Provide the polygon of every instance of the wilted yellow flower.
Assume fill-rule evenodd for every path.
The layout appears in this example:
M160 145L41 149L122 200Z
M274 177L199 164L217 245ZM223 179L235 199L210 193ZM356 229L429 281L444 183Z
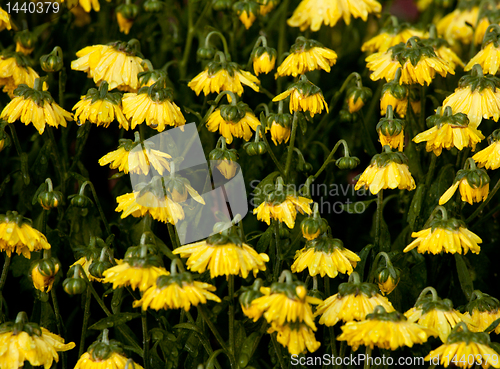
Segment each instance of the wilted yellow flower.
M122 12L117 11L116 14L117 21L119 26L119 30L120 32L126 34L124 35L128 35L133 24L135 19L131 18L130 19L123 16Z
M444 217L435 219L430 223L430 227L417 232L413 232L411 236L416 239L406 247L403 251L408 252L417 247L417 251L422 254L428 252L433 254L437 254L443 252L465 254L470 250L477 255L480 251L479 244L483 242L476 234L467 229L466 225L461 221L454 218L448 219L444 208L440 206L435 209L440 209Z
M291 134L291 130L292 116L287 113L281 113L279 112L276 114L271 113L267 118L266 125L266 134L269 130L271 133L271 137L275 145L283 143L287 143L289 139Z
M39 77L38 73L28 66L29 64L23 53L12 53L4 52L0 57L0 86L4 86L3 91L9 94L9 97L14 98L14 94L13 93L16 88L22 84L24 84L30 87L34 87L35 81ZM44 83L43 89L47 91L48 85Z
M259 254L251 247L245 243L237 244L230 241L235 237L230 238L226 235L217 233L202 241L180 247L172 251L175 254L180 254L181 258L189 257L186 263L189 270L200 273L210 270L211 279L220 276L238 275L246 279L248 275L252 271L255 278L259 271L266 270L265 263L269 261L269 257L264 253Z
M10 20L10 15L0 7L0 31L3 31L4 29L11 30L12 28L12 26Z
M443 110L440 106L435 114L427 118L427 126L434 125L432 128L420 133L413 138L415 143L426 142L426 152L433 151L436 156L440 155L443 148L449 150L454 147L461 151L465 147L470 147L475 151L476 144L480 142L484 137L480 131L473 126L469 124L469 120L465 114L461 113L452 114L452 110L449 105Z
M152 286L153 286L159 276L169 274L169 272L159 265L158 261L155 255L149 255L143 258L130 257L126 258L121 262L103 272L104 279L103 283L113 283L113 289L130 286L134 290L138 288L142 293Z
M434 48L436 55L440 58L445 61L450 65L451 69L455 70L457 65L463 67L464 67L464 63L463 62L457 54L446 44L447 45L443 44L441 46L437 47ZM441 40L443 41L443 43L447 41Z
M104 278L97 278L92 275L89 270L90 265L94 262L93 258L87 258L86 256L82 256L84 257L79 258L76 262L71 265L70 268L76 266L77 264L82 266L83 271L84 270L85 274L90 281L93 281L102 282Z
M355 186L355 190L359 190L363 186L373 194L377 194L380 190L389 188L393 189L397 188L411 190L415 189L415 183L408 168L407 159L405 155L401 152L384 152L373 157L370 164L361 175Z
M469 164L469 169L463 169L459 170L455 178L454 183L441 197L439 200L439 205L445 204L454 194L458 188L460 191L462 201L467 202L471 205L475 202L480 202L485 200L488 196L490 179L487 173L484 169L477 169L472 158L468 158L466 165Z
M478 64L483 68L483 73L488 74L495 75L500 67L500 33L490 32L487 36L495 36L495 41L491 40L492 37L488 37L489 41L484 43L482 48L467 64L464 69L464 71L468 71L472 69L474 65Z
M320 43L314 40L305 38L300 36L292 46L289 54L278 68L277 71L278 76L284 76L291 75L295 77L310 71L321 69L330 72L332 64L333 66L337 59L337 55L333 50L326 48Z
M371 283L360 283L359 277L357 273L353 272L349 278L349 282L340 284L338 293L324 300L316 309L315 316L321 316L319 323L330 327L335 325L340 321L348 322L356 320L361 321L366 319L367 315L373 313L377 306L382 306L388 312L394 311L392 304L387 298L378 293L377 286Z
M224 105L214 111L209 117L206 124L207 127L210 132L215 132L218 130L221 135L225 138L228 144L232 144L233 137L242 138L246 141L250 140L253 134L252 129L255 131L260 124L259 120L255 116L252 110L245 103L232 101L232 105Z
M500 130L495 130L489 138L490 142L491 142L489 146L482 150L477 153L472 157L477 164L477 166L481 168L484 167L487 169L494 170L500 167Z
M67 351L75 347L75 343L71 342L67 344L64 343L64 339L57 335L50 332L45 327L39 327L37 324L29 322L26 313L20 312L17 316L15 322L11 322L3 323L0 327L0 342L2 343L0 353L0 367L3 369L17 369L24 366L26 360L33 366L44 366L44 368L50 368L54 360L58 363L59 359L58 352Z
M338 239L334 239L329 236L325 235L308 241L303 249L297 251L295 255L295 260L291 268L292 273L299 273L307 268L311 276L315 276L318 274L323 278L326 274L330 278L335 278L339 272L345 274L351 274L356 266L360 259L356 254L344 247L342 241Z
M377 306L372 314L367 315L366 320L358 322L354 321L347 322L342 328L343 333L336 339L340 341L347 341L348 345L352 346L353 351L356 351L361 344L372 349L376 346L382 349L390 350L394 350L404 346L413 347L414 344L421 344L426 342L430 336L434 335L434 331L414 323L408 322L404 316L396 311L390 312L386 312L382 306Z
M47 293L51 291L56 275L60 268L60 263L54 258L44 258L35 262L32 266L30 272L31 278L33 282L34 287L38 290Z
M302 75L299 81L291 85L287 90L273 98L274 102L282 100L288 97L290 97L289 109L291 114L295 111L308 111L311 117L322 112L325 108L327 113L329 112L328 105L324 98L320 88L308 81L306 75Z
M403 42L406 43L412 36L425 37L425 32L416 29L410 26L408 23L396 24L392 24L392 23L382 29L379 34L373 37L369 40L363 43L361 50L363 52L367 51L371 53L385 51L391 47Z
M438 34L444 38L450 45L461 44L470 44L472 40L474 32L474 27L477 21L479 10L479 6L475 6L468 8L458 8L441 19L437 24L437 28ZM472 4L475 2L468 2Z
M277 53L275 49L264 46L255 48L252 54L252 60L254 73L257 75L264 73L268 73L274 69L277 56Z
M303 0L295 10L292 16L287 22L290 27L300 27L300 30L303 31L309 28L314 32L319 30L323 23L327 26L333 27L342 18L347 25L350 25L351 15L355 18L360 18L364 21L368 19L368 14L372 13L379 14L382 8L380 3L374 0L351 0L347 1L339 0Z
M469 330L473 332L483 332L496 320L500 318L500 304L499 300L489 295L478 290L473 291L471 299L466 308L465 316L473 322L468 325ZM500 335L500 325L497 325L493 332Z
M259 12L260 8L258 3L250 0L251 1L240 1L234 4L233 8L240 20L242 22L246 29L250 28L256 19L256 16Z
M314 352L320 347L321 343L316 340L313 330L303 323L287 323L284 325L280 325L273 322L267 332L269 335L277 331L277 341L282 345L287 348L290 355L296 355L303 354L308 351L312 353Z
M383 147L387 145L392 149L398 149L399 151L403 151L404 141L404 132L403 127L404 121L393 117L393 113L392 106L388 106L386 116L380 119L379 123L377 124L376 129L379 135L379 139L382 146Z
M494 9L492 13L488 14L488 9L486 12L486 16L480 19L474 33L474 43L477 45L481 45L483 42L484 37L489 26L493 24L500 24L496 18ZM490 16L492 17L491 21L493 22L490 22Z
M71 69L86 72L89 78L93 78L94 82L99 86L104 81L108 82L110 90L117 88L122 91L134 92L138 90L140 86L137 75L141 72L148 69L142 58L142 56L138 50L138 40L132 39L128 43L119 41L106 45L97 45L85 47L76 53L78 59L71 62Z
M77 6L81 7L84 11L88 13L92 10L96 11L96 12L100 11L100 7L99 0L76 0ZM70 1L66 0L60 0L63 2L68 1L69 4L73 4ZM75 0L71 1L75 4ZM73 9L74 7L70 8Z

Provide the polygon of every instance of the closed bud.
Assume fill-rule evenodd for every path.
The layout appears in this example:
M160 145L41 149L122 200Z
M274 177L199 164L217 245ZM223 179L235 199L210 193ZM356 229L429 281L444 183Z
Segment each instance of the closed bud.
M197 55L199 59L204 60L209 60L213 59L216 52L216 49L212 47L199 47L197 51Z
M387 295L391 293L395 289L398 284L400 280L400 268L390 268L385 267L380 269L377 277L377 283L379 288L383 295ZM391 269L393 270L391 274Z
M217 11L221 11L231 9L233 5L233 0L216 0L213 4L213 9Z
M246 114L246 112L245 105L239 104L237 105L224 105L220 108L220 112L221 116L225 121L230 122L236 123L240 121Z
M344 170L348 169L349 170L355 169L360 163L360 160L356 157L342 157L338 159L337 159L335 163L338 168Z
M104 261L98 260L96 260L92 262L92 263L89 267L89 272L93 277L98 278L103 278L103 272L112 267L111 261L107 260L102 260Z
M63 196L61 192L57 191L42 191L38 196L38 202L42 207L43 209L48 210L52 209L53 208L57 208L60 203L62 202L63 198Z
M87 287L86 282L84 279L76 277L77 278L74 277L70 278L66 278L63 282L63 288L66 293L70 295L74 295L81 294L85 291Z
M144 9L146 12L155 13L161 11L164 4L163 2L156 0L146 0L144 4Z
M20 52L26 55L31 54L31 53L34 49L34 44L35 46L36 39L35 35L27 30L23 30L23 31L16 33L14 37L14 41L16 42L16 52Z
M60 264L57 259L52 257L42 259L34 263L31 270L31 277L35 288L43 292L49 292L52 288L56 275L60 268Z
M51 53L44 55L40 57L40 63L42 70L48 73L52 73L60 71L63 67L63 60L62 51L59 47L55 47Z
M93 205L92 200L88 197L84 195L77 194L77 195L70 196L71 200L71 205L72 205L79 208L88 208Z
M249 29L252 25L256 18L256 15L259 13L260 7L258 3L254 1L250 0L240 1L233 5L233 9L236 13L241 21L244 25L246 29Z
M246 151L248 155L253 156L257 155L261 155L267 152L267 147L265 143L265 142L260 141L258 142L249 142L247 143L243 146Z
M364 105L372 96L372 91L367 87L360 87L356 86L349 89L347 93L347 102L349 111L351 114L356 112L360 110Z
M318 237L321 233L325 231L323 224L323 219L319 217L315 218L313 217L309 217L304 219L301 223L302 236L308 240L312 240Z
M353 117L351 113L347 110L345 109L341 109L339 113L339 117L340 121L347 123L351 122L353 121Z

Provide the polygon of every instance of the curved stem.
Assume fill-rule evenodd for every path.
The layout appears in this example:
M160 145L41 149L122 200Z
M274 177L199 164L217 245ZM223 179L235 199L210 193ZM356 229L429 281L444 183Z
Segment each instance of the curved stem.
M93 196L101 218L104 224L106 231L109 237L112 234L110 228L109 224L105 216L94 186L92 182L91 181L87 181L82 184L82 185L80 189L80 195L82 195L86 185L89 185L91 189Z
M141 309L141 321L142 325L143 343L143 349L144 355L143 357L144 369L149 369L149 340L147 324L147 312L143 309Z
M344 157L349 157L349 151L348 146L345 140L341 139L342 140L339 140L331 151L327 158L324 162L320 169L319 169L313 177L314 177L315 180L322 172L327 166L330 162L330 161L333 157L339 146L342 144L344 148Z
M432 287L428 286L422 290L417 299L416 304L417 305L420 300L429 292L432 294L432 301L437 301L438 297L436 290Z
M90 315L90 305L92 296L91 295L91 291L89 287L87 286L86 292L85 299L84 318L83 319L81 336L79 348L79 357L81 357L85 351L85 341Z
M205 46L207 49L210 45L210 38L214 35L220 36L219 37L222 42L225 56L228 60L230 60L230 56L228 47L227 42L225 38L220 31L212 31L206 36L205 41Z

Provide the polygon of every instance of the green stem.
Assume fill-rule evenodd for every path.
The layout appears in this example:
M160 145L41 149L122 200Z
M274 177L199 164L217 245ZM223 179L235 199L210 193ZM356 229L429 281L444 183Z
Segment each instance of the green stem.
M375 247L377 251L390 251L385 248L383 250L380 244L381 230L381 226L383 215L383 190L382 191L381 189L377 195L377 203L376 218L375 239Z
M143 349L144 355L143 357L144 369L149 369L149 340L147 324L147 312L141 308L142 335L143 333Z
M279 171L282 176L285 177L285 173L283 168L281 164L280 164L271 148L271 147L264 132L261 137L262 137L267 146L267 152L270 154L271 158L275 164Z
M83 138L77 140L77 147L75 155L73 158L73 161L70 167L69 171L73 171L75 166L77 165L83 152L86 142L89 136L91 125L90 123L86 123L90 126L86 128Z
M274 232L276 253L275 265L273 271L273 281L277 281L278 277L279 276L281 259L280 254L280 244L279 229L279 225L278 221L274 220L273 221ZM301 237L296 237L299 238Z
M3 302L4 300L2 292L7 278L10 265L11 261L11 256L6 255L2 272L0 279L0 322L4 322L3 315Z
M425 86L421 86L421 94L420 99L421 97L420 105L421 103L421 109L419 122L419 126L422 132L423 131L425 130L425 121L426 117L425 113L426 95L426 91Z
M365 369L370 369L371 365L370 366L370 361L372 350L370 347L366 347L365 357L364 368Z
M169 236L170 236L171 242L175 249L179 247L180 247L180 243L176 233L175 231L175 227L172 224L168 223L167 225Z
M105 227L106 231L109 237L112 234L110 228L109 224L105 216L94 186L92 182L91 181L87 181L82 184L82 187L86 186L84 185L89 185L91 189L93 196L101 218Z
M298 124L298 113L294 112L292 123L292 127L291 134L290 143L288 147L288 151L286 160L285 171L284 169L285 176L285 180L288 181L288 179L292 158L293 154L293 150L295 142L296 134Z
M232 369L236 369L236 365L235 361L234 356L230 351L230 349L225 342L217 329L211 320L209 319L205 310L205 306L201 305L198 305L198 311L213 334L223 350L224 350L230 361L230 364Z
M495 195L496 193L500 188L500 179L499 179L492 190L490 192L488 196L479 206L469 218L467 218L466 222L467 224L471 222L474 218L478 216L481 211L482 211Z
M89 287L87 287L85 299L84 318L83 317L82 330L80 343L79 350L79 357L81 357L85 351L85 341L90 315L91 292L91 291Z
M285 369L286 367L283 361L280 348L276 338L277 334L273 333L271 336L272 343L278 359L280 366L281 369Z
M432 153L430 166L426 176L425 183L426 188L428 188L430 185L433 178L434 173L437 161L437 156L433 153Z
M341 143L344 147L345 156L349 156L349 153L347 144L345 140L341 139L336 144L321 167L313 177L314 177L315 180L322 172L327 166L330 162L334 155Z
M358 113L361 119L365 133L363 136L365 138L366 150L370 156L374 156L377 152L377 151L371 137L371 131L367 121L365 118L362 110L361 109Z
M234 320L235 309L234 304L234 275L230 275L228 278L228 283L229 305L229 347L232 354L235 355L235 343Z
M60 314L57 297L55 291L55 289L51 289L51 294L53 305L54 313L56 317L56 322L58 333L61 337L65 337L65 335L62 318ZM66 369L67 365L66 358L66 354L63 352L61 353L62 369Z
M14 124L8 124L7 126L9 127L16 151L19 156L23 153L17 134Z

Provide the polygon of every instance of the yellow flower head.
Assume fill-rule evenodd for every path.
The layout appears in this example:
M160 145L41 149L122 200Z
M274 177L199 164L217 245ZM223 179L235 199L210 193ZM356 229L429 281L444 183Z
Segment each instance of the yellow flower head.
M461 368L475 368L481 366L488 369L491 366L495 368L500 368L500 363L498 359L498 354L490 345L490 336L486 333L476 333L469 331L465 323L459 322L455 327L444 344L429 353L424 359L433 363L438 362L445 367L452 365Z
M404 141L404 131L403 129L404 121L393 117L393 113L392 106L389 105L387 108L387 113L385 117L380 119L379 123L377 124L376 129L379 135L379 139L382 146L383 147L387 145L392 149L398 149L399 151L403 151Z
M427 118L427 123L431 128L415 136L412 140L417 143L426 142L426 152L433 151L436 156L440 155L443 148L449 150L455 147L460 151L465 147L470 147L475 151L476 144L480 142L484 137L481 132L472 125L469 124L469 120L465 114L461 113L452 114L452 110L449 105L443 110L440 106L437 110L436 114Z
M389 146L385 146L386 152L375 155L372 159L370 164L361 175L355 186L355 190L359 189L363 186L373 194L377 194L380 190L389 188L393 189L397 188L411 190L415 189L415 183L408 168L407 159L405 155L401 152L390 152Z
M49 92L40 90L41 82L36 82L34 88L31 88L26 85L20 85L14 92L15 96L3 110L0 115L0 119L5 119L8 123L12 123L19 119L27 126L31 122L38 131L40 135L44 132L46 124L57 128L59 125L66 127L66 120L73 120L72 114L61 108L53 99Z
M90 257L84 256L82 256L74 263L70 266L70 269L78 264L79 265L81 265L83 270L84 270L85 274L90 281L93 281L102 282L104 278L97 278L92 275L89 270L90 265L93 263L94 259Z
M93 78L94 82L99 86L104 81L108 82L110 90L117 88L122 91L136 92L139 88L138 74L148 69L138 49L138 40L132 39L128 43L119 41L106 45L96 45L86 47L76 53L78 59L71 62L71 69L86 72L89 78Z
M401 75L401 68L397 68L394 79L384 84L382 90L382 95L380 103L381 115L385 115L387 111L389 105L392 106L392 110L401 117L404 118L406 114L408 106L408 96L410 92L410 87L406 85L399 83ZM412 97L410 94L410 99Z
M11 30L12 28L12 26L10 20L10 15L4 10L0 7L0 31L3 31L4 29Z
M273 323L279 326L292 323L302 323L306 326L314 331L317 329L314 321L311 304L318 304L322 302L321 300L307 295L307 291L303 282L293 281L293 277L289 271L284 271L281 276L279 281L272 284L270 289L263 290L261 287L261 292L265 292L264 296L255 299L250 303L257 311L261 311L269 324ZM283 282L286 275L287 281Z
M39 327L37 324L29 322L26 313L20 312L17 316L15 322L11 322L3 323L0 327L0 342L2 342L2 348L0 351L0 367L3 369L17 369L24 366L26 360L33 366L44 366L44 368L50 368L54 360L58 363L59 359L58 352L67 351L75 347L75 343L71 342L67 344L64 343L64 339L57 335L50 332L45 327Z
M189 257L186 263L189 270L200 273L210 270L211 279L220 276L238 275L245 279L252 271L255 278L258 272L266 270L265 263L269 261L268 255L263 253L259 254L250 246L242 242L232 227L232 229L217 233L202 241L180 247L172 251L175 254L180 254L181 258Z
M470 249L473 253L478 254L481 247L477 245L483 242L478 236L469 230L463 222L454 218L448 219L444 207L438 206L435 211L438 209L443 213L443 217L434 219L430 224L430 227L417 232L413 232L411 236L416 239L405 248L403 252L408 252L417 247L417 251L422 254L428 252L433 254L437 254L443 252L452 253L466 254Z
M252 286L248 287L242 286L241 289L242 293L240 294L239 299L240 305L245 316L251 319L255 322L259 320L263 313L263 311L260 306L252 305L252 301L265 295L269 295L270 291L270 288L262 287L263 282L261 278L256 278ZM265 293L261 292L264 291Z
M170 172L170 165L168 159L172 158L169 154L153 149L155 143L148 141L141 141L138 132L135 132L136 140L134 141L127 139L120 139L120 144L118 149L107 154L98 161L101 166L109 164L111 169L116 169L127 174L130 172L133 173L148 175L150 171L151 167L161 175L163 175L165 169ZM142 146L142 150L138 149Z
M483 202L488 196L490 179L485 169L477 169L473 159L469 158L465 164L469 164L470 169L462 169L458 171L453 184L441 197L439 200L439 205L442 205L449 201L458 188L460 191L462 201L467 202L471 205L475 202Z
M291 114L295 111L308 111L312 118L315 114L320 114L325 108L327 113L329 112L328 106L319 87L308 81L306 76L302 75L299 81L293 84L284 92L276 96L272 101L276 102L284 99L290 97L289 109Z
M305 239L309 241L316 239L321 235L328 231L328 222L320 216L318 210L319 206L318 203L314 203L313 208L313 216L306 217L301 223L301 228L302 234Z
M359 111L365 104L365 102L369 101L372 97L372 91L367 87L363 87L360 80L358 80L357 85L349 89L346 94L347 98L347 102L349 113L354 113Z
M420 325L435 331L432 335L436 337L438 336L444 343L451 332L452 328L461 321L471 324L472 321L459 312L453 309L453 304L451 300L447 299L442 300L437 295L435 290L431 287L427 287L421 293L414 307L409 310L404 314L409 322L416 322ZM432 296L426 296L426 292L432 292Z
M293 15L287 22L290 27L300 27L301 32L309 28L314 32L318 31L323 24L332 27L342 18L348 26L351 20L351 16L355 18L360 18L364 21L366 21L370 13L379 14L382 8L381 4L374 0L351 0L347 1L339 0L302 0L298 7L294 11Z
M92 10L98 12L100 11L100 7L99 0L61 0L61 2L63 2L67 1L68 3L68 7L72 10L76 8L81 8L87 13L88 13Z
M412 36L425 37L425 32L416 29L412 27L407 23L398 23L396 17L391 17L391 23L382 28L378 35L365 42L362 46L361 51L370 53L387 51L391 47L398 45L400 43L406 43Z
M400 278L400 270L397 268L392 268L391 272L391 269L386 267L380 270L377 275L377 284L380 290L384 296L390 294L397 286L399 282Z
M349 278L349 282L340 284L338 293L326 299L316 308L315 316L321 316L319 323L330 327L335 325L340 321L348 322L353 321L362 321L366 319L367 315L373 313L376 307L380 305L388 312L395 311L389 300L378 293L377 286L371 283L361 283L357 273L353 272Z
M291 192L283 191L278 178L278 189L269 193L265 201L262 202L258 207L253 210L253 214L257 214L257 219L265 222L270 226L270 220L273 219L286 224L290 229L294 229L297 210L302 214L311 214L312 212L310 205L313 201L301 196L297 196Z
M235 63L227 61L221 52L217 52L215 58L219 57L220 61L215 60L209 63L203 72L199 74L190 81L187 85L199 95L203 91L205 96L213 92L219 93L222 91L230 91L240 96L243 94L243 84L258 92L260 82L258 78L246 71L241 70L239 66Z
M255 116L252 110L248 106L248 105L242 102L236 103L233 98L231 105L223 105L212 113L209 117L206 124L207 127L210 132L215 132L218 130L221 135L225 138L228 144L232 144L233 137L242 138L246 141L249 141L252 137L252 129L255 131L260 124L259 120Z
M36 38L35 35L27 30L22 30L24 31L17 32L14 37L14 41L16 42L16 52L19 52L25 55L28 55L32 53L35 47Z
M269 335L277 331L277 341L282 345L287 348L290 355L298 355L306 353L308 351L312 353L316 351L322 344L315 339L314 331L305 324L303 323L287 323L284 325L280 325L273 322L267 332Z
M36 78L40 78L37 72L28 66L29 63L24 54L17 52L14 53L4 52L0 55L0 86L3 86L3 92L8 93L10 98L14 98L14 90L22 84L24 84L30 87L34 87ZM48 90L48 85L44 83L43 89Z
M153 286L157 278L162 275L167 275L170 273L161 266L161 259L156 255L143 253L142 255L138 255L132 254L128 256L120 263L104 271L103 274L104 278L103 283L113 283L114 290L115 288L131 286L134 290L138 288L142 293L152 286Z
M437 24L437 28L438 34L444 38L450 45L471 44L474 32L474 27L477 21L479 10L479 6L473 6L468 8L458 8L441 19ZM474 0L469 2L465 1L464 4L474 4ZM473 24L473 27L469 26Z
M474 65L479 64L482 68L484 74L496 75L500 67L500 25L495 24L488 27L484 39L482 48L467 64L464 69L464 71L468 71L472 69Z
M500 117L500 79L490 75L483 75L482 69L480 65L476 64L468 75L463 76L459 82L459 87L443 101L443 108L450 106L454 114L460 112L465 114L469 117L470 124L477 128L481 122L483 118L487 119L491 118L497 122Z
M454 71L449 63L438 56L427 40L421 40L417 37L412 37L405 43L401 43L388 49L387 51L375 53L366 58L367 64L367 68L372 71L370 78L375 81L384 78L388 81L394 79L397 69L401 67L401 76L400 83L413 84L429 85L437 73L444 77L449 73L454 75Z
M130 30L134 23L138 10L138 6L132 3L133 4L123 4L117 7L116 12L116 16L119 27L119 31L127 35L129 34Z
M295 260L291 268L292 273L298 273L307 268L311 276L315 276L319 274L323 278L326 274L330 278L335 278L339 272L345 274L351 274L356 266L360 259L356 254L344 247L342 241L324 234L324 235L307 242L304 248L296 252Z
M254 49L252 56L253 69L255 74L258 75L263 73L267 74L274 69L277 56L276 50L272 48L264 46L262 46Z
M174 271L175 267L176 261L173 261L173 267L171 267L171 275L166 275L160 276L152 286L145 292L140 300L134 302L132 306L137 307L141 306L144 311L150 308L155 310L164 309L183 309L188 312L192 305L205 304L209 300L221 302L220 298L211 292L217 289L211 284L194 281L192 275L188 272L178 273Z
M477 164L477 166L481 168L484 167L487 169L494 170L500 167L500 130L496 130L490 135L489 139L490 145L477 153L472 157Z
M279 112L276 114L271 113L267 118L266 123L266 133L270 130L272 140L276 146L277 145L283 143L287 143L291 135L291 131L292 115L285 113L281 113ZM282 102L278 103L282 106Z
M256 15L259 13L260 7L258 3L254 1L250 1L240 1L234 4L233 8L240 20L244 25L246 29L250 28L256 19Z
M289 54L278 68L277 73L278 76L286 76L291 75L294 77L298 76L310 71L321 69L330 72L331 66L335 64L337 59L337 55L333 50L326 48L320 43L317 41L299 36L296 41L292 46Z
M112 93L108 92L108 85L106 81L103 82L98 89L93 88L88 91L87 95L81 96L81 98L75 105L72 110L76 110L74 120L80 125L84 124L88 121L98 126L102 125L106 129L115 119L119 122L119 127L128 130L129 124L122 112L121 99L121 95L118 93Z
M0 251L5 251L8 257L13 253L22 254L29 259L32 252L52 248L43 234L31 226L31 220L23 217L15 211L9 211L5 214L0 214Z
M60 268L60 264L57 259L52 257L40 259L34 263L31 268L31 277L35 288L40 291L48 293L52 288L56 275Z
M473 322L467 326L473 332L483 332L496 320L500 318L500 304L499 300L489 295L478 290L474 290L472 294L471 301L467 304L465 316ZM500 335L500 325L498 325L492 332Z

